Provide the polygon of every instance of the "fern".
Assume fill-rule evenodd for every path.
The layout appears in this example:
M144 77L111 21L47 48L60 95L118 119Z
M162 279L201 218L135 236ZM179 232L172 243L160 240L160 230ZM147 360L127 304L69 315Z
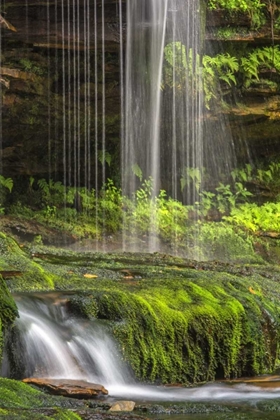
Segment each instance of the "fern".
M107 163L109 167L111 165L112 157L110 153L106 151L101 150L99 151L98 152L98 159L101 163L103 167L105 163Z
M133 173L138 177L141 182L142 182L142 180L143 174L141 169L137 163L135 163L131 168Z
M1 175L0 176L0 185L3 187L8 189L10 193L11 193L13 186L13 180L10 178L6 178Z
M49 193L50 187L49 183L44 179L41 179L37 181L37 183L39 187L45 194Z

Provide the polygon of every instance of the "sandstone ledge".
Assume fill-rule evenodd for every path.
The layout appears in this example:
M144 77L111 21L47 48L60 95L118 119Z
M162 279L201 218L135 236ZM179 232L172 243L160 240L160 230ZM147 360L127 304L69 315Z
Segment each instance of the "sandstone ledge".
M101 395L107 395L108 391L101 385L87 382L82 380L60 379L38 378L27 378L22 381L31 385L35 385L46 390L52 394L78 398L90 398Z

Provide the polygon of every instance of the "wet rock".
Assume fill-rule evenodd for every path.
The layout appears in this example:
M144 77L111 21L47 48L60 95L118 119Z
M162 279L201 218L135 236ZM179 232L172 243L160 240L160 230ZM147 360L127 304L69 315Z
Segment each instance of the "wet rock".
M91 398L95 396L106 395L109 393L102 385L98 384L91 383L81 380L60 379L38 378L25 378L23 382L34 385L38 386L39 388L43 388L52 394L60 395L69 397L82 398Z
M244 379L245 378L239 379L229 381L229 383L244 383L251 384L257 387L264 388L275 389L279 389L280 379L279 375L267 375L263 376L260 376Z
M70 233L66 232L62 232L58 229L46 226L44 226L40 223L36 221L29 221L21 219L11 216L2 216L0 222L0 227L2 231L13 236L19 243L26 242L33 242L36 237L40 235L43 243L46 244L59 246L68 244L67 245L75 243L77 239L75 236Z
M109 411L133 411L135 406L135 402L131 401L116 401L111 407Z

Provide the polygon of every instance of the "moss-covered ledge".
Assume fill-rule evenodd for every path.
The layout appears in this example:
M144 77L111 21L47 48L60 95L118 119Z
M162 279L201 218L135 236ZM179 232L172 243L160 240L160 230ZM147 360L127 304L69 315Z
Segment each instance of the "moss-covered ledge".
M196 273L188 278L152 279L142 279L132 290L130 285L115 285L112 281L105 284L95 284L90 291L81 293L69 299L76 313L80 308L80 314L112 321L112 329L122 348L125 358L131 365L137 377L142 380L175 383L197 383L217 379L253 375L274 371L279 355L278 342L279 332L278 321L279 311L263 294L258 284L251 279L241 278L224 273Z
M235 265L212 262L202 263L159 254L131 254L74 253L70 251L39 247L22 250L13 239L0 234L0 247L6 253L4 258L0 257L0 270L11 270L5 281L11 291L58 290L68 296L69 312L85 317L107 320L118 343L124 358L131 366L137 378L143 381L167 383L195 383L271 372L277 367L279 356L280 270L277 266L265 265ZM13 270L20 270L20 275L13 275Z
M17 308L11 295L1 275L0 276L0 366L1 364L4 336L4 332L11 327L17 315L18 315Z

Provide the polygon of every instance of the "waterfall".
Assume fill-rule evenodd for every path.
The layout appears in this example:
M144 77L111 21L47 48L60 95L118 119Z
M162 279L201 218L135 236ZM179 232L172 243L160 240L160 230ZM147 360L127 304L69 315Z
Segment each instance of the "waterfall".
M118 211L111 210L105 185L111 178L117 190L121 186L123 195L135 200L136 192L145 180L148 193L148 205L155 202L160 190L167 191L167 196L189 205L197 202L204 183L202 176L205 167L209 179L216 173L215 180L224 181L219 175L226 172L228 160L232 147L228 142L231 138L226 127L226 117L220 125L218 112L208 125L204 107L200 2L199 0L137 0L108 2L104 0L61 0L61 2L46 2L46 9L42 8L42 43L31 33L33 13L26 0L25 42L34 43L34 53L47 58L41 69L37 67L32 55L27 71L42 71L42 88L46 86L46 98L38 94L39 102L34 104L34 113L26 100L26 113L30 115L24 134L36 152L30 162L26 161L26 173L22 162L26 185L30 181L30 191L38 189L38 179L47 178L50 190L59 192L57 200L43 200L55 203L47 206L54 217L63 218L71 224L81 220L84 212L95 227L85 235L91 237L96 235L95 250L105 250L108 242L106 236L120 229L120 220L123 213L123 250L136 251L143 250L152 252L162 250L158 240L159 222L157 211L151 208L148 232L141 247L136 239L141 236L137 230L131 201L121 200L115 203ZM13 136L3 139L0 132L0 149L7 148L7 157L12 150L8 146L13 143ZM176 254L179 234L171 232L171 251ZM36 142L37 126L42 134L42 148L37 150ZM195 208L191 215L192 220L197 218ZM38 209L45 207L46 203L38 203ZM46 109L40 110L41 99ZM14 121L7 112L8 120ZM59 191L59 182L64 185ZM146 224L141 231L146 233ZM127 233L131 236L127 242ZM184 221L188 216L187 210Z
M82 379L92 382L107 385L123 385L128 382L132 383L133 381L110 334L106 325L99 321L88 321L72 317L67 309L66 300L50 294L38 296L15 296L19 312L19 318L16 324L18 334L13 345L20 360L10 362L20 366L17 376L26 377L39 377L73 379ZM6 376L11 375L11 366L6 356L2 374Z
M166 401L197 401L242 402L246 403L257 400L275 399L280 397L280 376L273 376L266 378L262 384L260 377L257 383L218 383L196 387L186 388L182 387L142 385L136 382L125 363L113 338L110 334L106 322L95 320L90 321L71 315L68 304L68 299L62 293L56 292L49 293L21 294L14 296L19 312L19 318L6 341L2 368L0 367L0 376L21 378L28 377L83 380L104 385L108 389L110 397L139 400Z
M162 188L175 199L182 199L187 203L193 203L197 197L197 192L194 186L181 190L181 180L186 170L202 171L202 111L203 95L201 87L200 50L200 17L198 0L142 0L144 1L132 0L127 4L127 24L126 69L124 132L122 140L122 176L124 193L132 198L141 181L150 179L151 196L155 197ZM149 236L149 251L156 251L156 237L152 232Z

